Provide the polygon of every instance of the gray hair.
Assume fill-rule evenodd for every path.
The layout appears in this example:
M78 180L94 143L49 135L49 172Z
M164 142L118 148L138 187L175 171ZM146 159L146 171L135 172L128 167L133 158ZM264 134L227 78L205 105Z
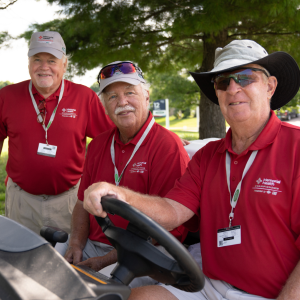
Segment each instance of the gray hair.
M144 96L147 97L148 95L149 89L150 91L150 85L151 87L150 83L146 82L144 83L143 83L138 84L142 87ZM103 106L105 107L104 94L106 93L102 91L100 94L101 95L98 95Z

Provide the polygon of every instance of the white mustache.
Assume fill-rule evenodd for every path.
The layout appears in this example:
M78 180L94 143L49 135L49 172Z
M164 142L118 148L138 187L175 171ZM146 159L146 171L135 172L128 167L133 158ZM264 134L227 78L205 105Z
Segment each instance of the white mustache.
M134 107L130 105L127 105L123 107L118 107L116 108L114 113L117 115L122 112L125 111L135 111L135 108Z

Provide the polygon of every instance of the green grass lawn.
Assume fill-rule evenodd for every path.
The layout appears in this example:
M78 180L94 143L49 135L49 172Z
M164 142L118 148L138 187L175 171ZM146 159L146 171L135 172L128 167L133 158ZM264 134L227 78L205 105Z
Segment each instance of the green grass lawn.
M192 140L199 139L199 134L197 131L197 119L195 118L179 119L181 120L175 119L175 116L171 116L169 120L170 124L170 130L175 133L181 138L188 140ZM165 117L161 118L155 118L155 121L159 124L165 127Z
M171 116L169 119L170 125L170 129L172 129L172 127L188 128L195 129L197 128L197 118L192 118L180 119L180 120L175 118L175 116ZM163 126L165 126L165 117L156 117L155 120L157 123Z

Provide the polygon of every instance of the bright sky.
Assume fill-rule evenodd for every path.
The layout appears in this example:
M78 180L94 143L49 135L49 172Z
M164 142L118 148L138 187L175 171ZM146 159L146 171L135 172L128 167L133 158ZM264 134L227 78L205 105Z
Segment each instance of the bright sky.
M58 5L49 5L46 0L18 0L16 3L3 10L0 10L0 31L8 31L11 36L16 36L22 33L28 29L30 24L37 23L43 23L59 17L59 15L55 12L61 9ZM29 79L28 66L28 59L27 55L28 51L28 46L25 39L20 39L10 43L10 48L0 48L0 81L9 81L15 83ZM95 82L99 71L97 68L86 73L85 76L79 77L74 77L73 82L90 86Z

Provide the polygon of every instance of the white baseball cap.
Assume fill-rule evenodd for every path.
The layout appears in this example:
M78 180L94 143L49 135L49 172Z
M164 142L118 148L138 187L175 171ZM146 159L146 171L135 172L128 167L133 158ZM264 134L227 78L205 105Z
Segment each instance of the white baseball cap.
M60 60L65 54L66 56L66 47L64 42L61 36L58 32L52 31L45 31L43 32L36 32L32 34L29 47L28 56L29 57L30 57L38 53L44 52L49 53L56 57Z

